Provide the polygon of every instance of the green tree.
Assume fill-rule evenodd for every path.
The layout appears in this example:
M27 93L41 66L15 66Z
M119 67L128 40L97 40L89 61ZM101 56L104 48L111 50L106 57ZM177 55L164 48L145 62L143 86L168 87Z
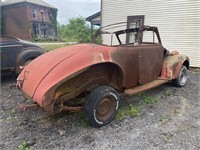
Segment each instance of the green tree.
M58 36L60 39L65 38L67 38L66 33L65 34L66 28L65 30L66 26L67 25L60 25L58 22L57 25L58 29L57 27Z
M79 42L90 42L91 40L91 31L90 26L86 24L85 19L85 18L80 16L78 17L77 17L69 19L69 21L66 25L62 25L58 24L58 31L59 37L64 38L77 40Z

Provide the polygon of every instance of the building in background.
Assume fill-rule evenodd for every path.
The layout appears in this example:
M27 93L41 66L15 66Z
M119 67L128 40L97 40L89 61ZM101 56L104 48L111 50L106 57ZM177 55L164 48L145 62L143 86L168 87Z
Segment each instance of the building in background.
M143 24L153 26L157 26L159 30L164 47L172 51L175 50L179 51L180 53L188 55L190 58L191 66L196 67L200 67L200 0L181 0L175 1L177 0L172 1L156 0L148 1L150 0L119 0L115 1L107 0L101 0L101 26L104 26L118 22L129 22L124 27L129 27L143 25ZM108 43L109 41L105 35L102 39L104 44ZM125 42L129 40L124 39Z
M29 40L39 40L37 39L53 40L57 38L57 8L56 8L41 0L7 0L1 3L1 13L2 17L1 18L2 34L10 35L18 37L22 39Z
M93 28L94 30L94 26L99 26L100 28L101 25L100 12L98 12L92 15L87 17L86 20L87 21L91 23L91 31L92 29L91 34L91 41L93 39L94 33Z

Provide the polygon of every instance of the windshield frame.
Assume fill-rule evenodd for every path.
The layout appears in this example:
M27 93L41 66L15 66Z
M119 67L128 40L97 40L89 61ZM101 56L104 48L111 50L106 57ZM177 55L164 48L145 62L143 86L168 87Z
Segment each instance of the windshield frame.
M139 27L127 29L127 28L123 30L120 30L112 32L108 32L107 30L117 28L121 26L126 23L126 24L129 22L121 22L113 24L112 24L102 27L98 30L96 32L94 36L93 41L95 43L97 37L103 34L111 34L111 46L114 46L112 45L113 41L113 35L115 35L118 41L119 45L127 45L127 43L125 44L123 44L119 36L123 34L127 34L131 33L136 32L136 38L137 44L142 44L143 38L143 32L146 31L151 31L155 33L157 37L159 43L162 44L160 36L158 30L158 28L154 26L151 26L143 25ZM153 35L153 42L155 37Z

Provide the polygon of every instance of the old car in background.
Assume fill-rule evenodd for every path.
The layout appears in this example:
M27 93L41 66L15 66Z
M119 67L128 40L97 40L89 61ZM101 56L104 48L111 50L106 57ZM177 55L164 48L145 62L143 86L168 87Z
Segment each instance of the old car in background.
M30 42L26 41L10 36L6 35L2 35L1 37L0 35L0 43L1 61L1 73L2 75L6 74L11 73L19 74L21 71L20 66L24 66L31 62L31 61L45 52L42 48Z
M29 65L26 66L17 79L17 87L28 97L34 101L46 111L52 114L58 113L63 110L72 111L74 112L83 110L85 115L91 126L96 127L101 127L111 122L115 116L117 112L120 98L119 94L131 95L154 87L170 81L177 87L181 87L185 85L187 81L187 70L189 67L189 58L175 51L170 53L168 50L163 47L157 27L147 26L134 27L129 29L125 29L111 32L105 29L114 29L114 27L108 26L102 28L97 31L97 35L102 34L107 34L111 35L111 45L95 44L77 44L57 49L41 56L32 61Z

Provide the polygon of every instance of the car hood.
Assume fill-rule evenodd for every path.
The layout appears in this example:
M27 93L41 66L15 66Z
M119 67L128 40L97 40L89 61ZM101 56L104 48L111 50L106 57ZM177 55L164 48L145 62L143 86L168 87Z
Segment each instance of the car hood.
M33 60L30 64L25 67L18 77L18 84L20 84L20 86L18 85L24 93L26 93L27 96L32 98L33 97L36 90L39 85L48 74L57 66L61 63L74 55L85 51L89 49L95 49L93 48L98 46L94 44L77 44L75 45L69 46L61 48L58 49L47 53L40 56Z

